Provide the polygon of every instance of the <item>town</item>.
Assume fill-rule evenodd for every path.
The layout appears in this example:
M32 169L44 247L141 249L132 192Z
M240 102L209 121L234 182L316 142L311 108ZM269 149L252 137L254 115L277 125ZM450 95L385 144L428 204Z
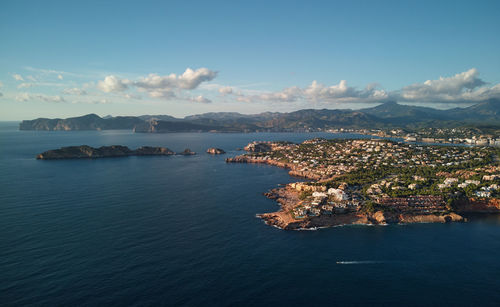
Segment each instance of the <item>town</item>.
M484 146L500 146L500 135L498 129L482 129L475 127L457 127L455 128L427 128L413 129L413 130L397 128L389 129L346 129L342 128L338 129L328 129L327 132L334 133L353 133L388 138L398 138L408 142L417 142L435 144L462 144Z
M320 217L333 219L340 215L359 213L371 214L377 211L396 214L419 215L445 215L451 212L456 212L465 204L472 204L475 200L482 199L497 201L500 195L500 166L498 160L500 149L492 146L436 145L418 144L380 139L337 139L329 140L317 138L298 144L287 142L252 142L245 147L247 154L227 159L227 162L262 163L287 168L292 176L307 178L313 181L290 183L283 189L297 194L297 201L282 208L294 220L309 220ZM491 210L500 210L500 206L492 205Z

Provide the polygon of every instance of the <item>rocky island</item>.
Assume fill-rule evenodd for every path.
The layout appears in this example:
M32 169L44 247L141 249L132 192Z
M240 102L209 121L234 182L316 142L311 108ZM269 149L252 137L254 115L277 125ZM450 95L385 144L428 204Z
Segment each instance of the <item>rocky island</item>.
M225 151L219 148L210 148L205 151L209 154L216 155L223 154L227 153Z
M165 147L152 147L146 146L140 147L135 150L132 150L125 146L118 145L104 146L96 148L86 145L82 145L80 146L71 146L53 150L49 150L37 155L36 158L42 160L67 159L87 159L106 158L115 157L138 156L166 156L173 155L176 153Z
M188 148L185 149L185 150L177 154L179 155L183 155L187 156L191 155L195 155L196 153L192 151Z
M289 169L290 175L311 180L307 182L297 182L269 191L266 196L277 201L281 206L280 211L256 215L268 224L283 229L312 229L353 224L425 223L466 221L465 213L500 213L500 166L498 158L500 149L491 147L440 146L410 144L379 139L365 140L354 139L338 140L312 139L299 144L287 142L252 142L244 148L249 153L226 159L227 163L261 163Z

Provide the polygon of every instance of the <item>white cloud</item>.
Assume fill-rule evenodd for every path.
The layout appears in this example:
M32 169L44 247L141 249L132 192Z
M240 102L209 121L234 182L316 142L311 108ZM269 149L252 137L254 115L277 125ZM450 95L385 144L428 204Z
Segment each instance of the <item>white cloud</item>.
M209 103L213 102L211 100L200 95L192 98L191 97L191 101L201 103Z
M13 74L12 77L17 81L24 81L24 79L21 75L17 74Z
M242 102L267 102L265 101L280 102L309 101L323 103L341 103L345 102L354 103L358 102L365 103L386 101L390 99L403 102L442 103L455 103L474 102L481 101L493 98L500 98L500 84L490 86L486 86L486 82L479 78L479 72L474 68L450 77L441 77L436 80L428 80L422 83L417 83L404 87L398 91L387 91L380 89L377 83L367 85L364 89L349 86L344 79L337 84L327 86L314 80L309 86L302 88L296 86L283 89L282 91L252 94L233 91L229 94L236 96L236 100ZM219 88L220 93L224 87Z
M441 77L436 80L428 80L423 83L417 83L404 87L399 94L399 99L405 101L432 102L462 102L468 100L477 100L491 98L498 95L498 84L490 88L481 86L487 85L479 76L479 72L474 68L469 70L455 75L451 77Z
M315 81L310 85L308 87L302 88L296 86L283 89L282 91L264 93L252 95L246 95L241 92L236 93L238 101L247 102L265 101L284 102L292 102L302 100L317 102L343 102L347 101L351 102L356 101L365 102L380 101L388 98L388 95L385 91L377 89L377 84L371 84L361 90L348 86L346 80L341 80L338 85L326 86Z
M168 99L166 100L171 99L176 97L175 93L171 90L167 89L163 90L159 89L160 90L153 90L149 91L149 94L151 98L157 98Z
M106 99L101 99L99 100L95 100L90 103L94 104L111 104L112 102Z
M33 68L35 67L26 66L28 67L24 67L25 70L35 72L41 74L48 75L53 74L57 74L59 79L62 80L59 76L59 74L62 78L64 75L76 77L86 77L83 75L70 72L57 70L49 69Z
M500 84L489 85L479 77L479 71L474 68L455 75L408 85L397 91L386 91L380 88L377 83L369 84L363 88L349 85L347 81L343 80L334 85L323 84L315 80L307 86L291 86L278 91L272 91L266 92L255 89L244 89L240 86L228 86L209 82L217 78L217 72L206 68L192 69L188 68L181 74L173 74L166 75L150 74L141 78L131 79L121 78L115 75L109 75L96 83L91 82L83 84L79 87L69 88L68 84L40 82L46 74L53 74L50 80L65 80L66 72L47 70L36 70L35 77L28 75L11 74L13 78L19 82L16 88L27 89L36 86L63 86L62 94L78 96L89 95L85 100L103 103L101 97L111 96L94 91L96 87L104 93L112 93L114 98L123 99L141 99L140 93L146 93L149 97L157 99L187 101L202 103L208 103L213 102L204 95L210 92L209 97L216 96L223 101L258 102L296 102L300 104L311 102L319 104L342 103L361 103L382 102L391 99L402 102L419 103L454 103L482 101L491 98L500 98ZM19 93L16 99L20 101L38 100L50 102L64 102L64 97L39 94ZM191 95L186 94L195 89Z
M303 90L298 87L290 87L278 92L276 92L266 93L258 95L256 95L257 99L265 101L280 101L284 102L291 101L295 101L300 98L303 94Z
M304 96L308 99L314 101L349 101L362 100L365 102L372 100L382 100L387 98L388 96L386 92L382 90L378 90L376 84L370 84L362 90L359 90L354 87L347 86L347 81L341 80L339 84L330 86L326 86L315 81L313 81L311 85L304 90Z
M196 88L203 82L212 80L216 77L217 73L206 68L202 68L195 70L193 70L188 67L182 75L171 74L166 76L162 76L155 74L151 74L138 80L133 84L138 88L146 90L171 89L182 89L191 90Z
M22 102L36 100L47 102L55 102L53 103L65 102L64 98L60 96L53 96L42 94L37 94L21 93L16 96L16 100Z
M130 83L130 81L126 79L120 79L115 76L111 75L107 76L106 76L104 80L98 82L97 86L101 91L109 93L110 92L118 92L125 91Z
M4 87L3 86L3 84L0 80L0 88Z
M138 95L127 93L126 93L121 96L127 99L134 99L139 100L143 98L139 95Z
M109 93L112 92L122 92L130 87L134 87L141 92L147 92L151 98L171 99L177 97L175 91L192 90L198 87L202 82L211 81L216 77L217 72L210 70L206 68L202 68L195 70L187 68L183 74L179 75L173 74L162 76L155 74L150 74L146 77L142 77L135 81L133 81L126 79L121 79L112 75L105 77L104 81L99 81L97 86L101 91Z
M328 100L338 98L343 98L355 95L355 89L351 87L347 86L347 82L342 79L338 85L333 85L328 87L324 85L319 83L316 80L304 90L304 94L314 100L321 100L323 99Z
M219 93L223 94L221 95L226 95L234 93L233 92L233 91L232 87L226 86L227 87L222 87L218 89Z
M27 88L33 87L35 85L32 83L22 83L17 86L18 89Z
M18 89L36 87L36 86L59 87L64 86L64 84L60 83L45 82L41 82L31 83L23 82L17 86Z
M87 92L85 90L78 88L66 88L68 89L64 89L63 92L65 94L72 95L76 95L80 96L87 95Z

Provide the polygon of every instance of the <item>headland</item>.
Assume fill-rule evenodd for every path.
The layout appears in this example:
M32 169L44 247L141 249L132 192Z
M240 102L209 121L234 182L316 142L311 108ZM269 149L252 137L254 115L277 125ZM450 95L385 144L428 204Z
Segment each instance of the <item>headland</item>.
M269 191L266 196L277 201L282 207L276 212L257 214L268 224L283 229L310 229L355 224L383 225L388 224L464 222L464 213L500 213L500 166L498 162L499 149L491 147L443 146L409 144L378 139L372 140L356 140L352 139L338 140L312 139L299 144L287 142L252 142L245 147L246 154L226 159L227 163L260 163L289 169L289 175L311 180L307 182L297 182Z

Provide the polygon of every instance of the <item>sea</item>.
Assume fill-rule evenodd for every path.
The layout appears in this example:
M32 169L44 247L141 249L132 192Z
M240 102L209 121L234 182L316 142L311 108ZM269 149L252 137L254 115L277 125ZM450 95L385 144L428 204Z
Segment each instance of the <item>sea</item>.
M364 137L360 135L317 133L198 133L136 134L130 131L19 131L17 122L1 122L0 127L0 306L358 306L362 305L385 306L500 306L500 216L470 216L468 223L394 225L386 226L344 226L313 231L285 231L266 225L255 214L275 211L279 208L276 202L266 198L263 193L282 184L300 180L289 176L286 170L270 166L249 164L226 164L224 159L242 153L238 149L255 140L282 140L298 142L315 137L335 138ZM135 157L80 160L41 161L35 159L36 154L50 149L83 144L90 145L163 146L179 152L188 147L199 154L193 156ZM219 147L228 152L224 155L214 156L204 153L208 147Z

